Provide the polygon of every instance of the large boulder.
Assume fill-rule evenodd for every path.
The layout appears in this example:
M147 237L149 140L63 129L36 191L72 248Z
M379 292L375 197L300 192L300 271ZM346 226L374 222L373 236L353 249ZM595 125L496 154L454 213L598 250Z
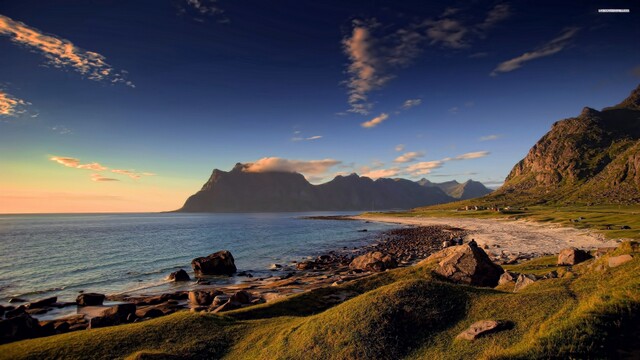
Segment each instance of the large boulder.
M191 281L190 277L186 271L182 269L177 270L179 271L173 272L168 276L168 280L173 281L179 282L182 281Z
M494 287L497 285L501 275L504 271L500 266L493 263L485 252L479 247L465 244L444 249L430 256L426 261L435 260L439 260L438 265L434 270L435 273L451 281L476 286L483 286Z
M609 267L613 268L624 264L634 259L633 258L630 254L624 254L626 255L622 255L609 258L608 263Z
M349 267L352 269L356 269L368 271L374 271L378 272L397 267L397 263L395 259L391 256L378 251L374 251L357 257L350 263Z
M102 305L105 299L105 295L104 294L94 293L82 293L76 298L76 302L78 306L97 306Z
M194 290L189 292L188 297L190 303L194 305L211 305L211 304L216 296L223 294L221 290Z
M575 265L585 261L592 257L587 251L574 248L568 248L563 250L559 253L558 260L558 265Z
M0 344L6 343L23 339L38 337L41 333L40 326L38 320L27 314L23 314L12 318L4 320L0 320Z
M192 267L196 275L196 276L205 275L231 275L237 271L232 254L228 250L223 250L209 255L206 257L200 257L192 260Z
M43 308L48 307L57 302L57 297L53 296L55 297L51 297L37 300L30 303L29 302L28 308L31 309Z
M90 329L108 326L118 325L127 322L136 317L136 305L131 303L122 303L107 308L101 312L100 316L94 316L89 321L89 327Z

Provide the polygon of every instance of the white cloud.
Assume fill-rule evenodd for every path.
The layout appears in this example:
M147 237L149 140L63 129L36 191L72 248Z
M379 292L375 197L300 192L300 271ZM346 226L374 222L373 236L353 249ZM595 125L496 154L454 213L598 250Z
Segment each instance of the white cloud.
M389 169L382 169L372 170L364 173L360 176L372 178L370 179L387 178L396 176L401 173L401 168L391 168Z
M388 114L384 113L381 113L380 115L368 121L362 123L361 126L367 128L371 128L375 127L389 118Z
M479 151L477 152L471 152L459 155L453 158L448 158L444 160L462 160L475 159L485 157L487 156L491 153L487 151Z
M552 55L562 51L567 46L580 29L576 27L572 27L566 29L557 37L534 50L523 54L515 58L502 62L491 72L490 76L495 76L500 73L504 73L512 71L522 67L524 63L536 59Z
M429 174L433 169L441 168L444 163L444 161L437 160L435 161L420 162L407 167L407 172L412 176L416 176Z
M47 64L56 68L70 68L92 80L99 81L105 80L114 83L123 83L128 86L135 87L131 82L125 79L126 72L116 72L113 67L106 62L106 58L100 54L82 49L74 45L71 41L52 35L44 33L19 21L15 21L8 17L0 15L0 35L8 36L15 43L41 52L47 60Z
M395 146L395 151L400 152L404 150L405 149L405 145L403 144L399 144Z
M317 135L309 137L308 136L305 140L311 141L313 140L317 140L323 138L323 136Z
M50 129L55 132L59 134L64 135L71 134L72 132L72 131L64 126L60 125L56 125L50 128Z
M400 156L395 159L394 162L399 163L404 163L413 161L425 155L424 154L423 152L407 152Z
M422 102L422 100L420 99L409 99L404 102L402 106L403 109L407 109L420 105Z
M502 135L496 134L493 134L489 135L483 136L479 138L479 141L491 141L496 140L502 137Z
M308 161L298 160L292 160L275 157L265 157L247 165L244 170L247 172L297 172L306 175L320 175L325 174L331 168L341 163L341 161L332 159L312 160Z

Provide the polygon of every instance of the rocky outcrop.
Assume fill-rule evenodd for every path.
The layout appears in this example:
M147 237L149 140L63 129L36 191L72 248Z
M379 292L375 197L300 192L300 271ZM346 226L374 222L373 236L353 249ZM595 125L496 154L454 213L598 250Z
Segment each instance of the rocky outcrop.
M608 266L612 268L614 268L622 265L632 260L633 258L632 256L628 254L612 257L608 259Z
M357 257L350 263L349 268L354 269L378 272L383 271L397 267L397 263L395 259L391 256L378 251L374 251Z
M179 271L173 272L168 276L168 280L173 281L179 282L182 281L191 281L190 277L186 271L182 269L177 270Z
M438 265L434 270L435 273L453 282L477 286L483 286L494 287L497 285L501 275L504 271L500 266L493 263L485 252L479 247L467 244L455 246L444 249L430 256L427 261L434 260L438 260Z
M38 322L39 321L27 314L23 314L18 316L3 320L0 320L0 344L6 343L23 339L32 338L37 337L41 335L41 330Z
M102 305L105 299L105 295L104 294L94 293L82 293L76 298L76 302L78 306L97 306Z
M191 264L196 276L209 275L231 275L237 271L232 253L226 250L222 250L204 257L200 257L193 260Z
M507 321L493 320L483 320L472 324L469 328L458 335L455 339L460 339L472 341L479 337L483 336L503 330L507 329L511 327L511 323Z
M532 284L536 282L538 279L535 275L531 274L520 274L517 279L515 283L514 292L518 292L522 290Z
M574 248L562 249L558 256L558 260L557 265L564 265L569 266L578 264L587 260L591 258L591 255L586 251Z
M194 290L189 292L188 298L190 303L194 305L198 305L205 306L211 305L214 299L215 298L223 293L218 290Z
M237 164L232 170L227 172L216 169L200 191L188 198L183 207L177 211L186 212L258 212L313 211L367 210L384 209L403 209L450 202L455 200L438 188L421 186L415 182L403 179L380 179L374 180L354 174L347 176L338 176L326 183L312 186L301 174L293 172L252 172L248 170L250 164Z
M57 297L48 297L50 298L41 299L31 302L28 304L28 308L31 309L35 309L48 307L57 302Z
M579 116L556 122L548 133L543 136L530 150L525 158L516 164L506 179L504 185L486 199L512 204L525 203L570 203L574 202L591 203L640 203L640 109L638 105L640 85L628 98L616 106L599 111L586 107Z

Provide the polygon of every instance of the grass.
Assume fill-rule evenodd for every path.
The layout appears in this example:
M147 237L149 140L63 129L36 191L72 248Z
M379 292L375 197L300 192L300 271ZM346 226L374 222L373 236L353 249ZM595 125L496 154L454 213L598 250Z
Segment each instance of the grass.
M640 205L607 205L585 206L564 206L560 207L548 206L532 206L520 209L500 212L486 210L480 211L457 211L457 208L467 205L474 205L472 200L456 203L415 209L407 212L375 213L367 213L373 216L379 215L403 217L453 217L496 218L519 220L525 220L555 224L570 227L595 231L610 239L629 239L640 240ZM621 226L627 226L631 229L622 229ZM607 229L608 225L612 229Z
M276 302L229 312L225 316L184 312L140 323L78 332L0 345L0 359L83 358L109 359L116 358L145 359L206 358L251 359L421 359L425 358L450 359L609 358L623 354L638 355L638 312L640 305L640 247L627 241L615 252L570 268L557 268L554 256L507 267L511 271L542 274L557 269L562 277L536 282L517 294L508 286L492 289L450 284L436 280L431 275L434 262L425 262L409 268L398 269L337 286L319 289L287 298ZM513 328L470 342L455 339L456 335L477 320L498 319L514 322ZM616 268L607 267L608 256L630 253L634 260Z

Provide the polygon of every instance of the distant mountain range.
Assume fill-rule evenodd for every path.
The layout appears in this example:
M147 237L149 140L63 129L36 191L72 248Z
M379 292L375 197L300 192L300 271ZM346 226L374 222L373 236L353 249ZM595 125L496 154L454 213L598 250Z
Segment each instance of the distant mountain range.
M541 138L530 150L526 157L515 165L502 187L482 200L503 203L520 204L567 203L602 204L640 204L640 85L629 96L619 104L599 111L585 107L579 116L555 122L550 131Z
M263 212L308 211L373 210L403 209L451 202L478 194L483 195L491 191L479 183L471 180L461 184L456 182L432 183L424 179L419 182L402 179L381 178L376 180L354 174L347 176L338 176L326 183L318 185L310 184L301 174L293 172L247 172L247 165L238 163L231 171L227 172L216 169L200 191L189 197L182 208L177 211L184 212Z

